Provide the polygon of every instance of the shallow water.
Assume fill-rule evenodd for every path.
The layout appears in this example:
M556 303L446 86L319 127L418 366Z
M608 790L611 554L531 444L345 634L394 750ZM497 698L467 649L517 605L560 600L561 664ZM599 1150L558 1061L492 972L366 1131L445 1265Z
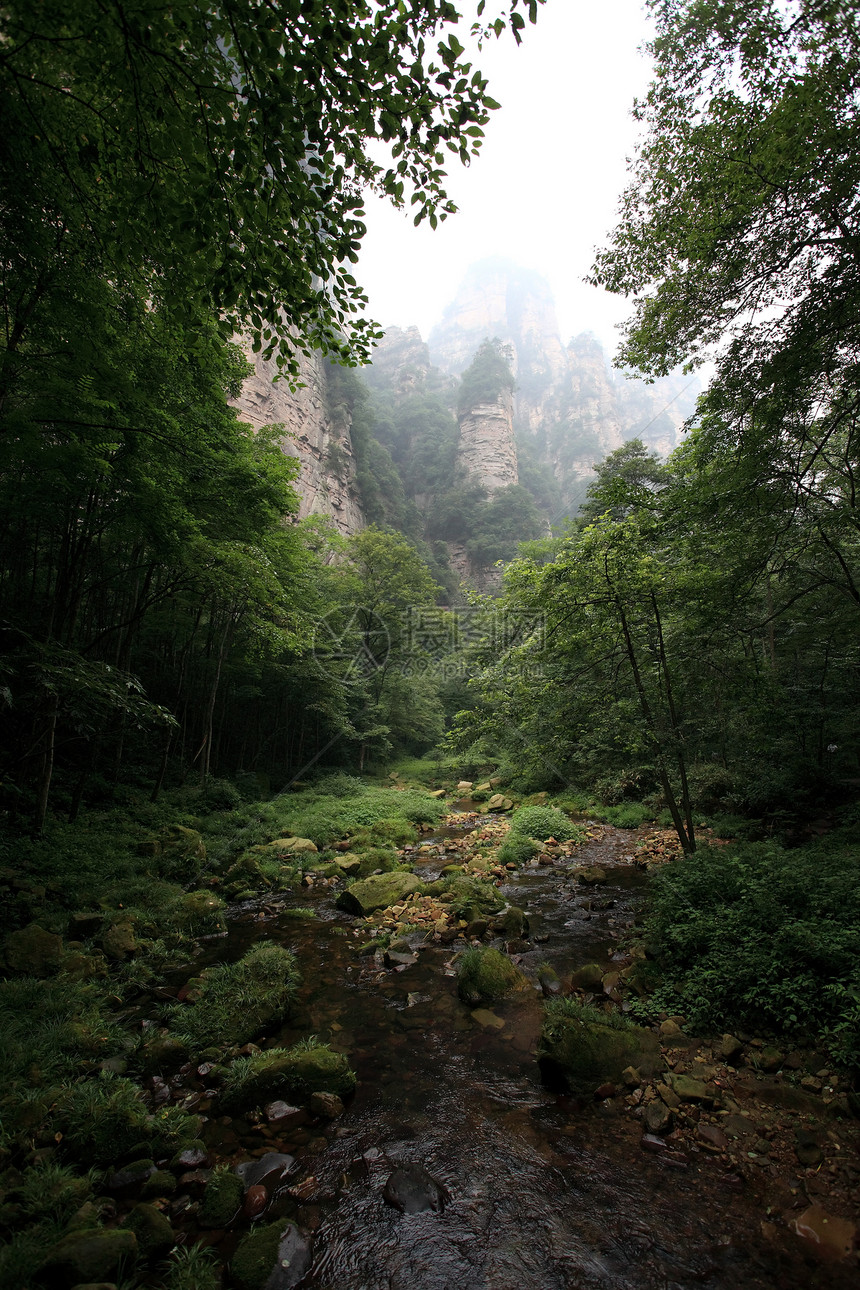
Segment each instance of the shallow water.
M536 989L492 1008L499 1025L482 1025L455 994L455 947L430 943L405 970L386 970L378 958L356 955L355 921L335 910L333 891L303 897L318 916L313 921L249 911L230 933L229 958L263 935L294 948L305 979L292 1023L270 1042L286 1045L311 1032L349 1055L360 1082L346 1114L328 1128L325 1150L268 1132L265 1142L253 1133L239 1147L295 1150L317 1182L315 1194L295 1217L313 1235L313 1266L304 1284L331 1290L670 1290L705 1285L729 1290L848 1285L838 1271L798 1260L794 1248L763 1240L755 1198L737 1192L717 1161L694 1152L686 1168L676 1169L640 1150L641 1124L609 1103L581 1105L543 1089L534 1055L542 1018L542 999ZM529 912L531 939L519 962L526 971L547 960L561 977L588 961L609 963L620 931L630 924L643 894L645 875L629 862L634 836L607 828L606 837L580 847L572 860L549 867L527 867L514 875L503 894ZM382 1190L395 1165L420 1163L450 1194L443 1211L404 1215L384 1204ZM416 871L430 876L451 859L438 852L458 831L445 830L414 856ZM571 881L570 868L595 863L607 869L607 884L586 890ZM227 1257L236 1233L221 1248Z

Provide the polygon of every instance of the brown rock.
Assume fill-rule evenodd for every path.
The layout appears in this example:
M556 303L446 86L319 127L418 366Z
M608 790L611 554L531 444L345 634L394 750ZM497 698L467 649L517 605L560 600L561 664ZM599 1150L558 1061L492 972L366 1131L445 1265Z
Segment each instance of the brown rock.
M846 1257L852 1253L856 1231L855 1224L831 1214L815 1203L805 1210L794 1222L794 1229L799 1235L817 1246L824 1252L839 1259Z
M269 1196L265 1186L257 1184L248 1188L244 1199L242 1211L245 1218L254 1219L261 1215L267 1207L269 1202Z
M723 1131L717 1126L706 1123L700 1123L697 1127L697 1139L706 1149L722 1151L728 1147L728 1139Z

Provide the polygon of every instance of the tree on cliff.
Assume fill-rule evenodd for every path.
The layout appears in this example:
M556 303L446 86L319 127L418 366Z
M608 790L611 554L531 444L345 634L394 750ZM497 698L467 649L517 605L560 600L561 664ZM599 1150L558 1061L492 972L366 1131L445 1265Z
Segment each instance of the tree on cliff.
M194 318L201 305L222 319L225 331L250 331L257 346L287 355L292 347L316 347L347 361L368 353L373 327L359 315L367 300L350 272L363 234L362 193L369 188L416 207L415 221L437 222L454 209L443 188L448 153L466 164L478 151L494 102L456 35L462 12L451 0L183 0L166 6L153 0L8 0L0 17L0 96L4 125L0 142L0 235L6 249L2 270L7 352L17 352L46 295L71 263L138 291L176 317ZM480 0L474 34L485 38L510 27L516 39L543 0L506 0L508 16L487 20Z

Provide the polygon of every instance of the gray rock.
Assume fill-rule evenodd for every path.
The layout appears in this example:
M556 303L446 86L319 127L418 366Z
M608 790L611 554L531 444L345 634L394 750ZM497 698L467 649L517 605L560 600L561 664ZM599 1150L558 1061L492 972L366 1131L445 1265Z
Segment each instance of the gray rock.
M383 1199L389 1204L403 1213L413 1214L431 1210L441 1213L449 1196L445 1187L436 1180L420 1165L406 1165L398 1168L389 1176L383 1191Z

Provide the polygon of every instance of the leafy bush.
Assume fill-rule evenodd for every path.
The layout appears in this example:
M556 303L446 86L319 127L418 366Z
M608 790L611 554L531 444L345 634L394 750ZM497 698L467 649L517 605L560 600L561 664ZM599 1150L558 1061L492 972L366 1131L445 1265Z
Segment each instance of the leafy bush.
M650 911L646 931L657 952L665 983L654 996L653 1005L684 1013L695 1026L768 1028L780 1031L802 1031L819 1035L829 1030L845 1035L856 1015L860 981L860 848L846 846L785 850L772 843L750 843L729 847L702 848L691 856L657 870L652 877Z
M512 825L523 834L541 841L554 837L559 842L568 840L576 835L577 830L563 811L551 806L520 807L511 817Z
M616 806L604 808L597 812L598 818L618 828L625 829L633 829L639 827L647 821L651 821L655 818L654 813L641 803L630 802Z
M195 1003L175 1006L170 1011L170 1019L179 1038L191 1048L198 1050L209 1045L246 1043L267 1027L282 1020L289 1011L300 978L291 952L279 946L263 943L256 946L236 963L219 965L207 971L203 978L199 996Z
M500 846L498 853L498 861L502 864L512 863L518 865L524 864L533 856L540 851L540 847L533 839L517 829L511 829Z

